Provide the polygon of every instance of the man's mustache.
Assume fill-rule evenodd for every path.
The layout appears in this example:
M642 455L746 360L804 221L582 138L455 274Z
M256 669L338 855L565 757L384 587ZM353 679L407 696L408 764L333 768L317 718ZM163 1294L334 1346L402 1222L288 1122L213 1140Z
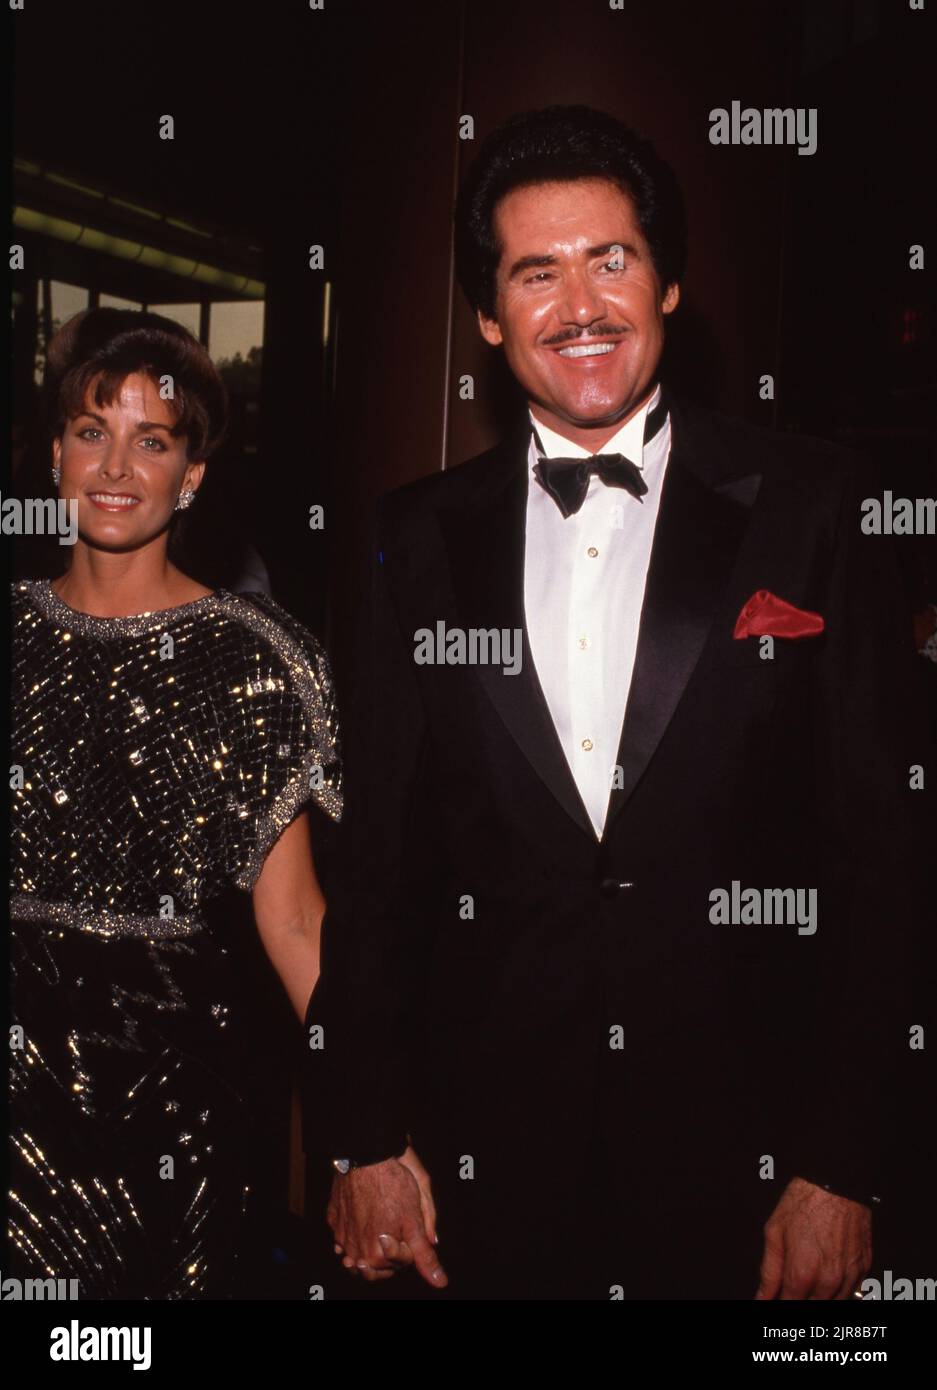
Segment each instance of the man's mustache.
M624 334L628 331L627 327L610 325L612 324L598 325L593 324L581 329L571 327L543 341L543 345L550 346L577 340L585 336L606 337Z

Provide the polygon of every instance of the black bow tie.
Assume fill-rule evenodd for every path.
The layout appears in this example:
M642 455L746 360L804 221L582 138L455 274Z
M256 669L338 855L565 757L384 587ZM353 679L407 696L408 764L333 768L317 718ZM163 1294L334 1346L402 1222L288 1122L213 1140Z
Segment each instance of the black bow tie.
M648 489L636 464L621 454L597 454L587 458L540 458L533 471L541 485L555 500L564 518L580 510L587 493L591 474L597 475L605 485L623 488L640 501ZM657 406L646 415L643 445L647 444L658 432L666 419L667 409L662 393ZM542 452L539 439L534 431L538 451Z

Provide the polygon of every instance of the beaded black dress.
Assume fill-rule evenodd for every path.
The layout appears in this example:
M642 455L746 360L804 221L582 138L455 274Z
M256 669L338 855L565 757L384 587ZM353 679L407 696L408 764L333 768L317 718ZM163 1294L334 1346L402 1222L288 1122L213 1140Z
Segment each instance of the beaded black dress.
M246 1129L251 1119L228 1057L235 984L223 931L205 921L203 906L228 883L250 890L274 841L307 802L314 801L335 821L341 814L341 768L334 688L326 655L317 640L269 598L218 591L175 608L127 618L99 618L71 610L45 581L15 583L12 596L11 1066L10 1083L11 1166L8 1271L32 1278L77 1279L79 1298L181 1299L230 1297L247 1206Z

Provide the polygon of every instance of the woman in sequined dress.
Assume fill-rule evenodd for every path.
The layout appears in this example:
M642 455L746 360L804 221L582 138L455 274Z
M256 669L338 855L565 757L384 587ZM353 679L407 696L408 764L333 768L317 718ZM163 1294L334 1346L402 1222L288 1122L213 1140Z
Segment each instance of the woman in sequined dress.
M339 819L341 783L336 709L328 661L317 640L270 599L204 589L172 564L167 543L175 518L193 499L224 426L225 390L205 350L177 324L148 313L93 309L68 322L50 346L47 373L55 485L77 508L78 535L66 574L56 581L23 581L13 586L13 817L11 906L12 1008L10 1242L5 1268L24 1277L77 1278L80 1298L176 1299L231 1296L244 1227L248 1114L229 1057L237 991L225 937L207 926L202 909L229 882L251 893L259 935L300 1019L318 975L319 931L324 909L311 849L307 802Z

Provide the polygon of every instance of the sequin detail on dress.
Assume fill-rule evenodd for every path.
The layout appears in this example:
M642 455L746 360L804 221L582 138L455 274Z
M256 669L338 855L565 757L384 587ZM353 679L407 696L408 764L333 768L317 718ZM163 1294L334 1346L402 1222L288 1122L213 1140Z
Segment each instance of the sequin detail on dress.
M206 926L202 908L227 882L248 890L280 832L310 800L336 821L341 813L340 744L333 684L326 656L317 640L269 598L218 592L175 608L128 618L100 618L71 610L43 580L13 587L13 832L11 858L13 1022L22 1028L22 1045L11 1050L11 1261L29 1276L78 1278L81 1298L181 1298L224 1295L244 1211L244 1105L227 1064L235 993L226 943Z

